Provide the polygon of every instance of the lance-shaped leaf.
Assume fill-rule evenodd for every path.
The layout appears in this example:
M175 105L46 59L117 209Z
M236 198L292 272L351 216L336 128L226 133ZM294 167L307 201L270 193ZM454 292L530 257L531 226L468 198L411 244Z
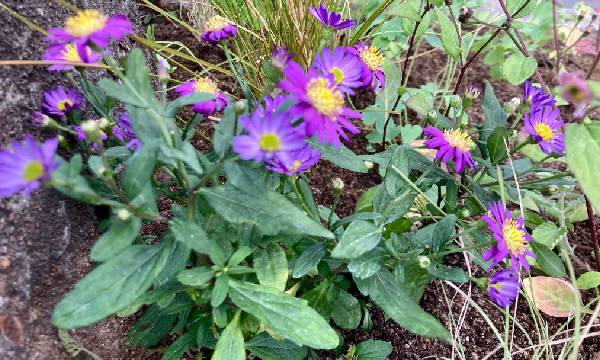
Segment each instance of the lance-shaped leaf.
M350 224L342 236L340 241L332 251L331 256L335 258L352 259L356 258L376 247L381 239L382 233L381 228L368 221L360 220L356 220Z

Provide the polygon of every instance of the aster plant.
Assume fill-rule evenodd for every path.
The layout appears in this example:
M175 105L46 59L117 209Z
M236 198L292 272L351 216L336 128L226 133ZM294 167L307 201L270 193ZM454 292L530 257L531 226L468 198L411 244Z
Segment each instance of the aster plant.
M345 19L337 2L279 2L252 0L242 9L237 0L214 1L216 16L199 22L198 40L225 50L227 62L206 67L209 71L186 68L186 82L169 64L180 52L161 47L156 68L138 48L119 59L109 45L134 33L130 21L122 15L105 15L95 10L79 10L60 28L50 29L45 59L50 71L78 69L67 75L73 86L47 89L29 121L47 141L37 142L28 136L0 150L0 196L29 196L44 185L84 203L108 209L89 257L97 264L54 309L52 323L63 330L88 326L112 315L143 313L129 334L133 345L164 351L164 358L181 358L187 350L200 351L216 360L243 360L248 356L267 359L320 357L312 351L340 347L339 329L368 328L374 306L411 333L457 344L454 323L442 322L419 305L428 285L437 280L454 287L473 281L481 287L478 291L504 311L487 314L511 320L509 309L522 296L531 301L526 282L540 275L575 279L566 232L586 198L574 188L580 184L586 193L595 194L596 154L587 154L569 133L574 131L591 150L599 130L591 121L568 125L563 105L543 83L538 86L518 72L523 95L502 105L489 82L474 77L467 88L463 82L466 69L489 44L473 34L470 42L459 41L460 25L455 21L452 4L420 3L397 27L404 41L401 58L395 57L387 23L398 9L386 8L393 2L383 2L367 16ZM442 80L416 85L410 69L424 56L418 46L424 40L442 42L434 51L448 55ZM562 75L563 98L585 110L594 103L594 83ZM214 69L235 80L238 88L220 87ZM448 266L448 254L464 253L465 266ZM368 344L348 350L347 358L361 359ZM92 64L103 62L93 75L71 63ZM564 160L568 163L549 167L548 162ZM165 349L157 347L174 338L174 343ZM378 349L381 359L395 356ZM469 54L473 41L483 45ZM162 229L148 236L146 228ZM600 204L593 197L589 207Z

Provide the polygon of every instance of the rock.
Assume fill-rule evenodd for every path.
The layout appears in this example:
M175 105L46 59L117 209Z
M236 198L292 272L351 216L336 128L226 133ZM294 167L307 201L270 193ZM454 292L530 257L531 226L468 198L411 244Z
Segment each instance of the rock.
M0 199L0 359L69 359L57 337L57 329L50 324L50 317L55 305L91 267L88 258L89 250L97 236L95 230L97 223L93 208L78 204L51 190L44 189L27 198L17 196L7 199ZM22 138L27 132L39 138L47 136L27 123L31 113L40 107L42 92L60 83L68 83L64 75L49 72L43 66L28 66L0 67L0 146L4 147L11 138ZM45 49L44 35L28 27L11 16L3 9L0 13L0 45L3 60L40 59ZM118 359L132 357L125 354L123 335L129 325L126 320L112 318L105 322L70 334L87 348L104 358ZM64 19L72 13L56 2L44 0L2 0L5 5L44 28L63 26ZM81 0L73 3L80 8L97 8L106 14L125 13L134 23L141 18L136 0ZM128 40L113 51L122 52L132 45ZM137 30L140 34L142 29L138 25Z

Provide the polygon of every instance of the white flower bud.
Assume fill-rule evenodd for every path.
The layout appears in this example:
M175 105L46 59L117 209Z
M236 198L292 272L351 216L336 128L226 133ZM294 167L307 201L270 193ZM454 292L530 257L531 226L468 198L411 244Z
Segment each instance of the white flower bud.
M419 265L422 269L426 269L430 266L431 262L431 261L427 256L423 256L421 255L417 257L417 262L418 260Z
M119 210L118 209L117 216L118 218L123 221L127 221L131 216L131 212L128 210L123 208Z

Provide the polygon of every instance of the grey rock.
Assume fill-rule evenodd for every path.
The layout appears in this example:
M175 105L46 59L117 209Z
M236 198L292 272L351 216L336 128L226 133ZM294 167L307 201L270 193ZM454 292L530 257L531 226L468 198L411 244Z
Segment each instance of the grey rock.
M57 330L50 323L51 314L55 305L92 266L88 260L89 249L97 236L95 230L97 221L92 208L76 203L49 189L41 189L28 199L18 196L7 199L0 199L0 359L58 359L69 358L57 339ZM43 66L20 66L16 67L0 67L0 147L4 147L13 138L22 138L26 132L40 138L49 136L27 124L31 112L40 108L42 92L60 83L67 84L64 74L48 72ZM46 47L43 34L31 29L1 9L0 17L0 53L3 60L40 59ZM91 350L108 359L131 358L123 354L123 330L127 325L123 320L111 319L104 323L72 333L76 339L90 341ZM71 12L54 1L42 0L1 0L5 5L44 28L60 27ZM134 22L141 18L137 2L128 0L81 0L73 3L80 8L96 8L107 14L124 13ZM113 51L123 53L132 45L127 39Z

